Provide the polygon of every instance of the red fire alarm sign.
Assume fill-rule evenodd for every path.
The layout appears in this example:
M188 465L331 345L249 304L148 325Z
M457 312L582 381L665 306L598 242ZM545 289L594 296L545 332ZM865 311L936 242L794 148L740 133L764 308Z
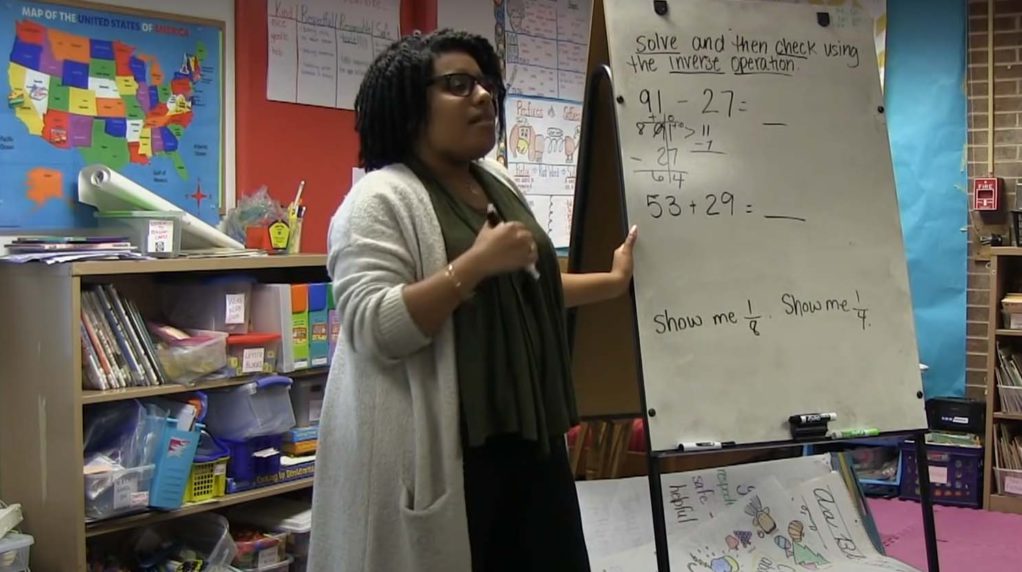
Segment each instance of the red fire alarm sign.
M988 178L977 178L974 180L973 195L973 209L977 211L997 211L1000 206L1000 197L1002 193L1003 181L1001 178L990 177Z

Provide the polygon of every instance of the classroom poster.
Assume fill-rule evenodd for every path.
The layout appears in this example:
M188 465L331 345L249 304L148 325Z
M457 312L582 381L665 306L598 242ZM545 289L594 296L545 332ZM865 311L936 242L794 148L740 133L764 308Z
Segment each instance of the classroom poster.
M753 481L747 484L747 493L711 518L682 533L669 531L667 541L672 569L694 572L799 572L809 570L830 570L836 572L919 572L910 566L880 554L869 541L864 527L842 478L835 472L796 484L785 484L765 470ZM654 541L609 555L592 557L595 572L653 572L657 571Z
M662 475L662 486L665 523L669 536L685 536L741 501L756 489L756 482L765 474L773 476L786 488L793 488L802 483L831 473L831 456L823 454ZM577 487L588 551L594 561L625 551L636 549L653 541L652 515L647 477L577 482Z
M400 36L400 0L351 0L344 2L325 0L273 0L267 5L268 45L267 100L353 110L354 102L364 75L375 58Z
M569 244L579 141L588 56L588 42L592 0L498 0L498 30L503 29L503 38L498 39L498 49L502 46L508 95L505 105L507 129L503 156L512 176L528 199L536 217L559 249Z
M0 44L7 55L3 85L7 103L0 112L0 229L56 229L96 225L90 209L78 203L75 186L79 170L90 164L104 164L206 222L218 222L223 191L223 24L125 13L115 8L88 8L72 5L10 0L0 4Z
M582 103L535 97L509 96L506 103L507 131L507 164L510 174L524 194L541 226L545 227L557 247L567 246L572 214L582 109Z

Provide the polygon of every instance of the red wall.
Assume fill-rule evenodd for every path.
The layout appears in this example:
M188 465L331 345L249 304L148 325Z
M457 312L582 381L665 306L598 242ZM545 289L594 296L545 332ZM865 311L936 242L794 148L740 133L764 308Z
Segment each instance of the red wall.
M302 233L302 252L325 252L327 228L331 217L351 184L351 169L357 165L358 144L353 111L322 108L266 100L267 42L267 21L266 0L235 0L236 42L236 140L237 195L239 199L265 185L276 200L286 205L293 199L299 182L304 179L303 202L308 207ZM436 26L436 0L402 0L401 22L402 34L416 30L433 30Z

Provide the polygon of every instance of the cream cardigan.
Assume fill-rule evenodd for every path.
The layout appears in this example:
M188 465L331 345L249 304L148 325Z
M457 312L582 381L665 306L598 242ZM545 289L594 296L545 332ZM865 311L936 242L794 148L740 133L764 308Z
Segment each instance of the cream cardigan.
M432 339L426 337L412 320L402 296L402 288L442 270L447 264L445 243L426 188L406 166L393 165L366 175L348 194L330 223L327 265L343 330L332 360L321 419L313 498L313 530L308 568L311 572L470 572L471 560L465 507L454 336L450 320ZM517 191L517 187L500 164L489 161L480 164Z

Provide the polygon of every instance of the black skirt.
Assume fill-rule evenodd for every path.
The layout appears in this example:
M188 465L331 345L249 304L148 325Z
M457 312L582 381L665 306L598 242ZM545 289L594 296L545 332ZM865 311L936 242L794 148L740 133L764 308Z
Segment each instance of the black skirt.
M563 436L551 441L550 453L542 456L535 442L508 436L490 439L484 446L464 449L464 471L468 524L474 572L528 571L533 572L589 572L590 568L574 479L571 472Z

